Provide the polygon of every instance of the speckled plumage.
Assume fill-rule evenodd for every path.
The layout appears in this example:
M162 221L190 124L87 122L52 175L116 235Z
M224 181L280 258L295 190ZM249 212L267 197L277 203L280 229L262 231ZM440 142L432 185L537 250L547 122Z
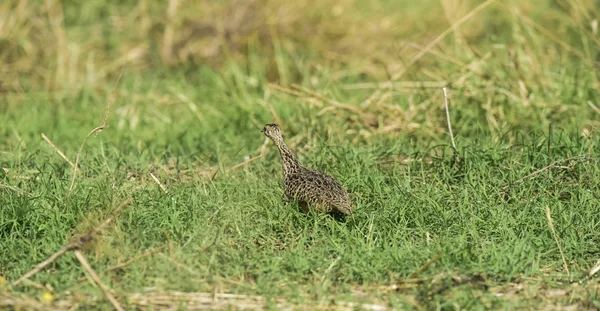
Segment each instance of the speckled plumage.
M348 215L352 214L352 203L348 194L342 186L331 177L320 172L303 167L298 161L293 153L284 142L280 128L277 124L267 124L262 131L265 135L273 141L279 150L282 162L284 180L283 185L285 195L289 198L297 201L306 209L308 204L319 211L328 212L335 212Z

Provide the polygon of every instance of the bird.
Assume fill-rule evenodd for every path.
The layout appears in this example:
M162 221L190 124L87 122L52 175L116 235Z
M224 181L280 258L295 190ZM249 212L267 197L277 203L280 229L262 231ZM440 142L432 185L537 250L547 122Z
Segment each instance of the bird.
M280 127L276 124L271 123L265 125L261 132L275 144L279 151L282 163L283 177L283 185L284 193L286 197L299 203L299 204L306 213L310 206L320 212L331 213L346 215L351 215L353 207L352 201L343 186L331 177L318 171L307 168L301 165L294 154L285 143Z

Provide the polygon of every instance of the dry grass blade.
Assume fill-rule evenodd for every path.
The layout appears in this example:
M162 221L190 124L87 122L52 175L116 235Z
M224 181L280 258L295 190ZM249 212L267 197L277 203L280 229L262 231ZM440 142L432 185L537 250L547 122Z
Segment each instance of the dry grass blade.
M24 283L28 286L34 287L40 290L45 291L49 289L43 285L28 279L24 279L23 282Z
M267 86L276 90L298 97L303 97L304 94L300 92L281 86L277 84L272 83L268 83Z
M113 211L109 217L99 226L90 232L88 235L94 235L100 233L113 219L124 207L130 204L133 200L134 199L128 198L117 206Z
M245 295L241 295L204 293L188 293L173 291L164 293L137 293L128 297L131 304L136 305L144 309L157 307L166 308L184 305L187 310L223 309L229 307L236 309L262 309L265 305L264 298L259 296L255 297Z
M341 258L341 256L337 256L339 257L336 257L326 270L321 277L321 282L323 285L325 281L327 276L331 271L336 264L338 263Z
M552 122L549 123L548 133L547 152L547 166L548 168L547 173L549 179L551 174L550 167L551 163L550 161L551 157L551 153L552 135Z
M159 247L154 248L138 256L136 256L122 263L113 266L109 268L109 271L111 271L123 268L128 265L142 258L151 256L153 254L163 249L168 245L166 244Z
M364 114L356 107L338 102L330 98L324 96L314 91L305 88L301 86L296 84L292 84L291 86L292 88L303 92L311 97L315 98L328 103L333 106L339 108L347 110L361 116Z
M230 171L232 171L242 166L244 166L249 163L261 158L265 155L261 154L260 155L253 157L235 165L230 168Z
M448 100L448 96L446 87L442 88L444 96L444 103L446 115L448 129L451 140L452 145L455 152L456 154L457 150L456 144L455 142L451 124L451 123Z
M262 310L267 308L267 300L261 296L244 295L221 293L214 293L184 292L171 291L162 293L153 292L143 293L136 293L129 296L129 302L141 309L164 309L175 310L182 307L187 310L204 310L208 309L213 310L220 309L249 310ZM394 310L383 305L371 304L363 304L351 302L336 302L336 305L294 305L281 298L276 298L272 300L274 309L313 310L376 310L380 311L387 310Z
M587 102L587 103L596 113L600 114L600 108L590 101Z
M415 278L423 272L431 265L441 258L444 255L441 252L437 254L429 260L421 267L416 271L411 274L408 278L409 279L413 279Z
M77 173L77 169L82 151L87 141L93 134L103 130L107 125L108 120L110 112L110 108L115 99L116 95L116 89L121 79L125 66L123 65L120 73L116 81L109 97L106 103L106 108L104 116L102 125L95 128L87 134L82 143L76 156L76 159L74 165L74 169L70 186L69 185L69 190L67 194L67 200L71 194L74 187Z
M165 194L168 194L168 190L167 189L153 173L150 173L150 175L153 180L160 188Z
M562 248L560 244L558 235L554 227L551 215L550 207L546 207L546 215L548 224L553 234L553 236L558 248L563 262L563 266L567 273L570 280L570 273L568 267Z
M392 82L389 81L385 82L369 82L357 83L345 84L340 87L347 90L368 89L401 89L405 88L410 89L435 88L446 87L448 83L444 81L404 81Z
M27 279L36 274L65 253L75 248L77 246L73 243L69 243L61 248L60 250L56 252L45 260L39 264L33 269L19 278L19 279L12 283L12 286L18 286L22 282Z
M124 311L124 310L119 303L110 292L108 288L100 279L88 262L84 256L79 250L75 250L74 253L77 258L86 271L88 272L92 279L100 288L103 292L106 297L111 303L116 310L120 311Z
M76 250L82 247L91 240L99 233L111 222L113 218L120 210L131 202L131 199L128 199L123 202L113 211L112 215L105 220L102 224L91 231L70 242L45 260L39 264L33 269L14 282L13 281L12 286L16 286L25 280L36 274L65 253L72 250Z
M77 169L75 165L56 145L52 143L48 137L43 133L41 133L42 138L61 156L72 168L76 170Z
M25 195L30 196L28 193L16 187L8 185L2 184L0 184L0 189L5 189L13 191L18 193L21 194Z
M296 84L292 84L289 86L293 89L289 89L279 85L269 84L269 87L300 98L306 101L313 106L321 107L323 103L327 103L329 106L323 109L319 114L319 115L326 111L332 110L336 108L344 110L354 114L358 117L358 121L364 126L368 128L372 127L370 120L376 120L376 117L371 117L356 106L341 103L333 99L327 97L312 90L308 89Z
M598 260L598 261L595 265L590 271L588 276L590 277L597 273L599 270L600 272L600 260Z
M518 183L523 181L545 171L546 170L551 168L560 167L562 167L558 165L565 162L570 162L574 160L590 160L594 158L589 154L585 154L581 155L570 157L556 161L552 163L525 176L519 179L512 183Z

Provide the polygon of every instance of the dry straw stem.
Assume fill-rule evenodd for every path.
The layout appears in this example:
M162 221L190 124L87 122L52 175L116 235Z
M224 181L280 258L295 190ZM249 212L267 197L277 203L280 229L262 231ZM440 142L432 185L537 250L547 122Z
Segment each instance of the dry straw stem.
M299 97L306 100L311 104L319 107L323 106L317 101L323 102L329 104L329 106L323 109L321 113L327 110L336 109L334 108L345 110L355 114L362 125L368 128L371 127L369 123L369 116L362 111L357 107L339 102L327 97L312 90L308 89L296 84L290 84L291 89L279 85L271 84L267 85L276 90L278 90L291 95Z
M550 122L549 125L548 132L547 151L547 168L548 166L547 173L548 177L550 177L550 169L551 161L550 163L551 155L551 150L552 132L552 122Z
M600 114L600 108L592 103L591 101L587 101L587 103L596 113Z
M478 13L496 1L497 0L487 0L472 10L454 23L437 37L426 46L421 51L411 58L401 70L397 74L392 75L391 80L398 80L408 71L406 70L417 62L430 50L435 46L440 43L443 39L451 33L458 27L470 19Z
M40 271L53 262L59 257L65 253L71 250L78 248L84 244L78 244L79 241L73 241L63 247L58 251L39 264L33 269L11 284L13 287L18 285L25 280L31 277Z
M553 224L550 208L546 206L546 215L548 224L553 234L553 236L557 245L563 262L563 266L567 273L570 279L571 277L565 257L561 246L559 242L559 239Z
M528 175L521 178L513 182L514 183L518 183L523 181L547 170L551 168L571 168L567 166L560 166L559 164L566 162L570 162L574 160L591 160L594 158L589 154L584 154L582 155L581 155L570 157L556 161L547 166L537 170Z
M389 81L385 82L373 82L353 83L340 85L342 89L350 90L365 89L411 89L434 88L438 88L447 86L449 84L445 81L402 81L394 82Z
M43 291L48 291L52 292L53 291L47 283L47 285L48 287L42 285L42 284L32 281L28 279L23 280L23 282L28 286L34 287Z
M16 286L25 280L31 277L43 269L58 258L68 251L77 250L79 249L89 242L107 226L121 209L128 205L132 201L131 199L127 199L119 205L105 221L99 226L85 234L73 240L63 247L58 251L39 264L33 269L14 282L13 281L12 286Z
M362 111L354 106L349 105L338 102L332 99L326 97L314 91L305 88L301 86L296 84L292 84L291 87L296 90L301 91L313 98L329 103L331 106L349 111L357 115L363 119L365 117Z
M0 189L5 189L13 191L23 195L30 196L28 193L16 187L8 185L2 184L0 184Z
M163 246L153 248L143 254L140 255L132 258L122 263L120 263L109 268L109 271L111 271L124 268L126 266L142 258L151 256L152 255L157 252L161 251L163 249L169 245L167 244L161 245Z
M272 83L268 83L267 85L268 87L297 97L303 97L304 95L303 93L284 87L283 86Z
M92 268L84 256L79 250L75 250L74 253L77 258L86 271L88 272L92 279L100 288L106 297L111 303L116 310L120 311L124 311L124 310L119 303L110 292L107 286L103 283L99 277Z
M442 88L444 96L444 102L446 115L447 125L453 148L456 154L457 150L456 144L455 142L453 133L451 123L449 108L447 90L445 86L444 88Z
M443 253L441 252L437 254L429 260L421 267L416 271L411 274L408 278L409 279L413 279L420 275L423 272L431 265L441 258L443 255Z
M110 108L115 99L116 95L116 89L121 79L125 66L123 65L109 97L106 103L106 108L104 116L102 125L99 126L90 131L83 141L76 156L72 178L71 182L67 196L67 200L71 194L74 187L77 173L77 169L82 151L85 144L91 135L98 132L103 130L107 125L108 120L110 112Z
M169 291L162 293L158 292L136 293L129 296L129 302L141 309L164 309L175 310L182 307L187 310L204 310L208 309L212 310L223 309L246 310L262 310L268 308L267 300L261 296L242 295L222 293L202 293ZM371 304L363 304L351 302L339 302L335 305L294 305L281 298L276 298L272 300L275 309L314 310L354 310L358 309L363 310L394 310L383 305Z
M599 271L600 271L600 260L598 260L598 261L595 265L590 271L589 273L589 277L593 276L595 274Z
M151 177L154 181L160 188L165 194L168 194L168 190L167 189L153 173L149 173Z
M69 164L73 169L77 170L77 169L74 163L55 145L50 140L44 133L41 133L42 138Z
M230 171L232 171L240 167L244 166L249 163L261 158L265 155L263 154L259 154L261 155L256 156L242 162L235 165L230 168Z
M326 270L321 277L321 283L324 285L327 275L329 275L329 274L333 268L339 261L341 258L341 256L337 256Z

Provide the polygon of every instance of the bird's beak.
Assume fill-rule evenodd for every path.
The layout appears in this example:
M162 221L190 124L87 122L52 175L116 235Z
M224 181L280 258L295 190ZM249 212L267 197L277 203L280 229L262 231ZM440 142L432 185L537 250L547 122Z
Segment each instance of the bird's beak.
M264 133L265 131L264 127L261 131L261 133Z

